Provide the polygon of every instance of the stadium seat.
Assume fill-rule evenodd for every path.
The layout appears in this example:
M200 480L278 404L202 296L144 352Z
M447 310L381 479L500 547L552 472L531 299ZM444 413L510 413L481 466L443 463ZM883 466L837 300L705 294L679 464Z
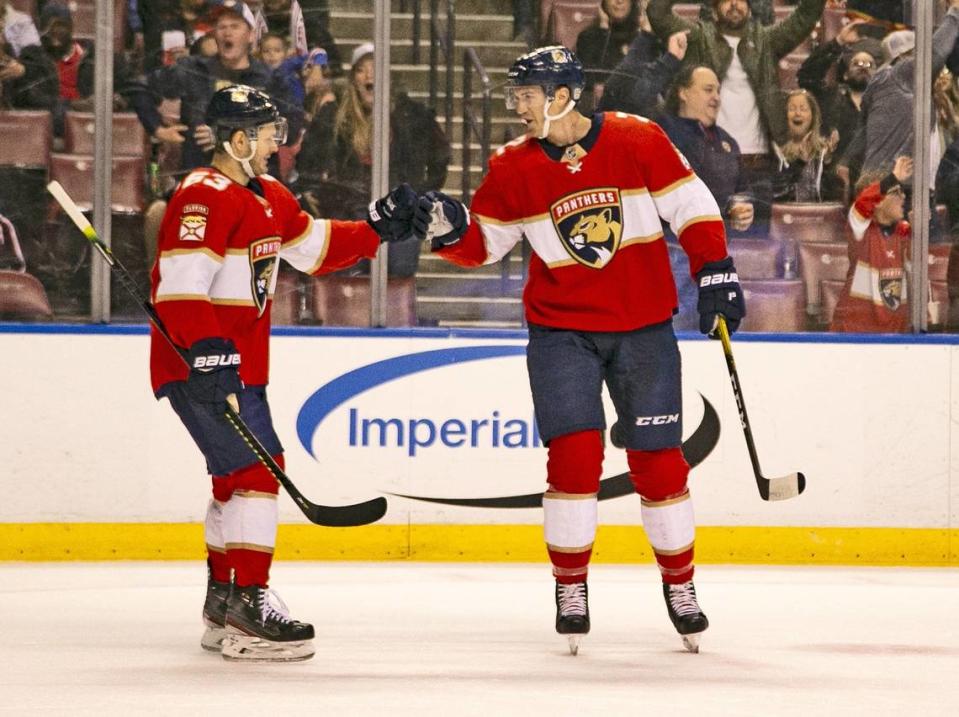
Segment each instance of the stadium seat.
M798 89L798 83L797 74L801 66L808 57L808 54L792 53L780 59L777 66L780 85L782 89L787 91L795 89Z
M822 299L820 315L823 330L829 330L833 315L841 293L845 284L845 280L823 280L820 287L820 291Z
M271 308L271 324L276 325L294 325L299 323L305 288L302 282L303 275L299 272L290 268L284 263L280 262L276 287Z
M805 286L807 311L814 321L829 323L824 316L822 307L824 300L821 294L822 281L837 281L841 284L845 281L849 269L848 246L846 242L831 242L829 243L804 243L799 245L799 261L800 275Z
M696 23L699 19L701 6L700 3L686 2L674 4L672 8L673 13L690 22Z
M41 167L45 169L48 165L53 142L51 113L47 111L0 111L0 150L0 165L23 167Z
M947 273L951 248L951 244L934 244L929 246L928 269L929 280L945 282L947 279Z
M547 28L547 38L552 42L574 50L579 33L591 24L598 14L599 4L598 0L555 0L550 11Z
M943 327L949 325L949 307L950 305L947 285L945 281L930 281L930 300L928 310L928 323L930 327Z
M772 240L735 238L727 241L729 253L733 258L740 279L771 279L780 277L781 243Z
M792 332L803 331L806 325L805 291L802 280L771 279L767 280L743 280L742 285L748 313L741 324L740 330L756 332Z
M312 287L312 301L314 316L320 323L330 326L370 326L370 279L366 276L349 276L327 275L313 278ZM392 327L412 326L416 324L415 297L415 277L388 278L387 295L387 326Z
M842 203L772 203L771 207L770 228L770 237L779 241L793 240L799 242L829 242L844 241L846 236L847 210Z
M148 146L146 132L135 113L114 113L112 117L113 155L146 157ZM93 155L95 138L95 114L69 111L64 114L64 153Z
M96 0L70 0L69 5L71 12L73 24L73 35L75 39L95 41L96 35ZM113 20L113 31L115 47L119 50L125 46L127 0L113 0L114 7Z
M33 320L51 317L53 313L46 293L40 281L35 277L27 273L10 270L0 270L0 317L7 319Z
M51 155L50 177L60 182L70 196L83 211L92 207L94 195L94 164L93 157L89 155L75 155L55 153ZM112 194L111 208L113 212L129 214L142 212L144 206L144 160L140 157L124 157L114 156L113 161Z

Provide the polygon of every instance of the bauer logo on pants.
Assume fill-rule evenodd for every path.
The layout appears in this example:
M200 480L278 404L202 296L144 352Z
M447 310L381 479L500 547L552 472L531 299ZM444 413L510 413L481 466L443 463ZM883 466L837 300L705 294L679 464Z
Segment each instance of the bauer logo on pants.
M598 188L579 192L563 197L551 206L550 213L555 228L566 250L577 262L592 268L600 269L609 263L619 247L622 233L622 210L620 193L617 188Z

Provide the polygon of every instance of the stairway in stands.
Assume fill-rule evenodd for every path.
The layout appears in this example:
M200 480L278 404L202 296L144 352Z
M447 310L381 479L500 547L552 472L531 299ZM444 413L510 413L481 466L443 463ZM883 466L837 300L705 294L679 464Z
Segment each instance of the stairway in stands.
M488 327L522 327L521 289L523 281L521 251L517 246L507 262L465 271L423 251L417 276L417 315L422 325ZM450 135L453 157L444 191L455 197L461 197L463 132L462 112L463 52L468 46L475 49L493 84L491 149L501 146L509 129L514 135L523 130L505 109L501 87L509 64L526 49L522 42L514 42L511 0L456 0L454 101ZM429 105L429 2L422 0L420 64L413 64L412 37L413 12L401 12L400 0L393 0L391 30L392 88L406 90L410 97ZM370 41L373 31L373 0L332 0L330 29L344 58L348 59L356 46ZM481 179L481 148L475 136L471 143L472 164L471 185L475 191ZM441 68L438 81L437 117L441 127L446 128L444 113L446 78L445 69ZM479 98L479 81L474 76L474 98ZM446 27L444 13L441 18L441 27Z

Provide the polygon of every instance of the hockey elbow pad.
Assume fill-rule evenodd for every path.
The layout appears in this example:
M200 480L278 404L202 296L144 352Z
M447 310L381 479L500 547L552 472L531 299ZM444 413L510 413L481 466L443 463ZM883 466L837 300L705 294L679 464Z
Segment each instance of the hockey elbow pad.
M431 250L437 250L456 243L467 231L470 221L469 212L463 204L438 191L431 191L421 197L413 214L413 228L415 236L431 240Z
M746 312L744 299L738 276L731 257L727 257L720 261L706 263L696 276L699 293L697 308L700 315L700 331L714 338L719 314L725 317L730 334L735 332Z

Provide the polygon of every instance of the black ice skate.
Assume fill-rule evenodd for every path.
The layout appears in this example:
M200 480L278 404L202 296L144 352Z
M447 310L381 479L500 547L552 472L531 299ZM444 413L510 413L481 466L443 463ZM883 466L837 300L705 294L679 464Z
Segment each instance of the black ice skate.
M227 603L232 585L228 582L220 582L208 578L207 591L202 613L202 618L206 628L201 640L201 647L209 651L220 652L226 633L225 621L227 610Z
M577 655L580 638L590 631L590 621L588 603L588 590L586 582L567 584L557 582L555 590L556 608L556 630L559 634L567 636L571 655Z
M699 653L699 640L701 633L708 628L708 621L698 605L693 581L675 585L663 584L663 590L664 596L669 616L675 628L680 635L687 650L694 653Z
M241 661L299 661L309 659L315 653L313 648L314 629L312 625L291 619L285 606L275 592L258 586L238 587L234 586L229 598L226 616L226 637L223 642L222 653L223 659Z

